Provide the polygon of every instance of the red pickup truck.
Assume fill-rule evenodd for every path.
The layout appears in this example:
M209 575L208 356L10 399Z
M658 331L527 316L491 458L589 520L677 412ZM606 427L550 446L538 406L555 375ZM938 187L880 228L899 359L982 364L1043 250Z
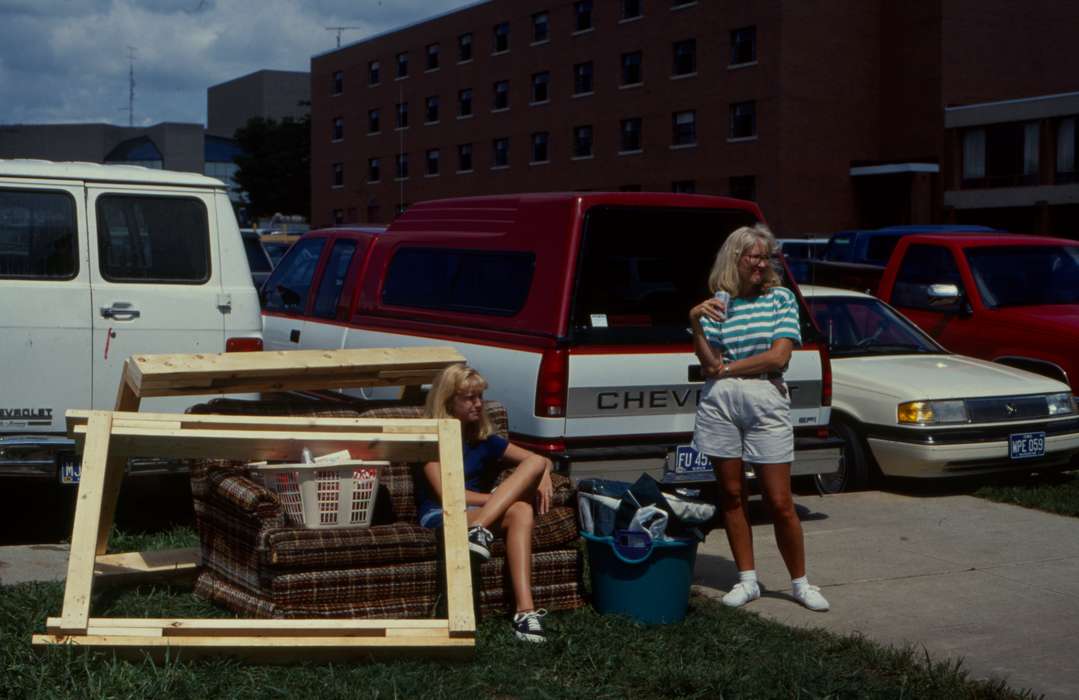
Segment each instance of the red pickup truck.
M1079 241L1005 233L953 234L943 235L910 235L900 240L884 269L876 295L893 305L949 350L1025 369L1069 383L1074 394L1079 394Z

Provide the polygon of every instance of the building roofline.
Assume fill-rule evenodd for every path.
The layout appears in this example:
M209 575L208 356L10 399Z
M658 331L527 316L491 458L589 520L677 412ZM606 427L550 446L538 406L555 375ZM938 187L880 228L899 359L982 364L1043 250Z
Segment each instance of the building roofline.
M1079 91L1073 91L1069 92L1059 93L1029 97L975 103L953 106L945 106L945 112L952 112L990 107L1010 105L1026 104L1072 97L1079 97Z
M303 71L279 69L262 68L251 72L210 86L206 89L212 89L250 78L259 74L270 73L282 73L296 75L309 75L311 71Z
M311 55L311 59L316 59L366 43L437 20L490 3L494 0L480 0L458 8L427 17L392 29L386 30L332 49Z

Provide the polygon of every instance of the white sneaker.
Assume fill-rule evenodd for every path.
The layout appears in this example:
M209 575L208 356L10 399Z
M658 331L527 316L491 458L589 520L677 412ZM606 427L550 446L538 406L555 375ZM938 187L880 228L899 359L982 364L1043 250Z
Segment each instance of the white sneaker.
M792 592L793 598L810 610L823 612L830 610L830 605L826 598L820 593L820 589L816 586L810 585L794 589Z
M728 593L724 595L721 601L724 605L735 608L740 607L760 597L760 589L758 584L754 583L739 582L734 585Z

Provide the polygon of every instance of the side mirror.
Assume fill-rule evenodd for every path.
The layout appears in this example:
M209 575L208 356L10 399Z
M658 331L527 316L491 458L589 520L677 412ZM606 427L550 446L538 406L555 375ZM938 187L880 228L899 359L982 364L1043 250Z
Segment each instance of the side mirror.
M958 303L961 297L960 290L956 284L946 283L928 285L927 293L928 301L931 307L947 307L952 306Z

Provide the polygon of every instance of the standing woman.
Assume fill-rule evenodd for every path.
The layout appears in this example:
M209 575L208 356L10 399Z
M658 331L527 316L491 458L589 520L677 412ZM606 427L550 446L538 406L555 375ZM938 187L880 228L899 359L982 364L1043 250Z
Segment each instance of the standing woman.
M545 514L549 511L553 490L550 460L511 443L496 433L484 407L483 394L488 382L475 370L464 365L452 365L443 371L433 384L428 396L425 413L430 418L456 418L461 422L469 549L481 559L488 560L494 529L505 536L507 562L517 609L512 624L516 637L522 641L546 642L540 619L547 611L535 609L531 590L532 538L535 514ZM429 462L423 468L425 479L416 480L420 525L431 529L443 526L440 462ZM495 489L491 489L501 468L516 465L516 469Z
M793 597L812 611L828 611L829 602L806 578L803 532L791 497L790 472L794 451L789 394L782 377L795 346L801 343L798 307L794 294L782 286L771 261L779 247L769 229L759 224L734 230L719 250L708 280L711 293L725 291L731 296L728 304L712 296L690 310L695 350L707 379L696 414L693 445L710 459L719 483L719 504L724 514L725 530L741 580L721 599L728 606L739 607L761 596L756 573L743 463L753 463L766 504L772 513L777 544L791 577Z

